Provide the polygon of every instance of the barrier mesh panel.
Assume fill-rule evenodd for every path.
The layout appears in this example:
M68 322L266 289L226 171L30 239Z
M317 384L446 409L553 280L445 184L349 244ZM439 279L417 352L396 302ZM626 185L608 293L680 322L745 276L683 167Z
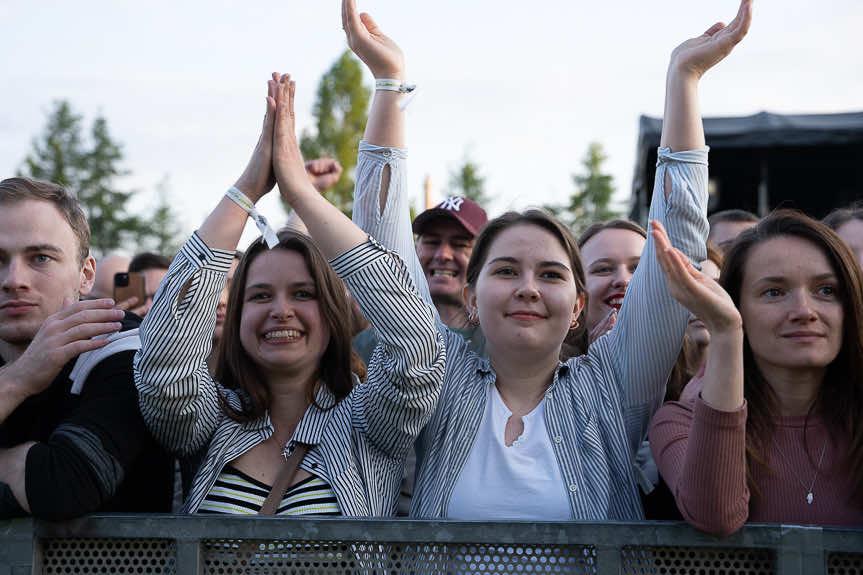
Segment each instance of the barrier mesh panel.
M176 549L172 540L164 539L117 539L63 538L63 539L42 539L42 573L50 574L176 574Z
M827 561L827 571L828 575L863 575L863 553L829 553Z
M362 544L343 542L306 542L239 540L204 540L202 544L203 573L216 575L279 574L314 575L373 573L377 575L464 574L520 573L531 574L574 574L595 572L596 556L594 547L574 545L548 546L509 546L461 544L453 545L414 543L391 543Z
M621 574L682 575L751 575L772 575L775 571L775 556L773 551L769 549L674 547L643 547L627 546L622 549L622 559Z

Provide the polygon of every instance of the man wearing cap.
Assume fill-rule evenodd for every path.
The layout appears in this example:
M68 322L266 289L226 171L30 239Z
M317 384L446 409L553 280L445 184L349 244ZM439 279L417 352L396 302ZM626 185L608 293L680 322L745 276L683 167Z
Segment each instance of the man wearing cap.
M459 196L451 196L417 216L413 222L413 230L417 237L415 244L416 252L427 281L431 297L443 323L464 337L478 355L485 357L485 339L479 327L469 324L462 294L466 281L466 270L472 251L475 238L479 230L487 222L487 214L479 205L467 198ZM354 347L367 364L375 347L377 340L372 329L367 329L354 336Z

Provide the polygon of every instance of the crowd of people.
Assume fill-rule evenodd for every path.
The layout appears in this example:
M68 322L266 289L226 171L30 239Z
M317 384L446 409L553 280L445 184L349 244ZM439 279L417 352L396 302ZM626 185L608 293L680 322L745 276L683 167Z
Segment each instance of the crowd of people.
M752 16L752 0L742 0L736 17L678 45L668 66L665 113L648 230L626 219L592 223L578 239L555 217L537 208L492 217L470 199L452 196L410 221L403 111L405 58L396 43L350 0L342 0L342 22L349 46L376 78L376 91L358 156L352 221L321 195L343 171L331 158L303 161L296 138L293 79L275 72L266 82L267 103L262 132L245 170L172 260L156 254L91 258L87 222L76 200L59 185L17 177L0 181L0 517L69 518L96 511L355 516L537 521L683 519L699 529L724 536L749 522L863 526L863 235L863 206L841 207L821 222L797 211L778 210L762 218L737 209L707 216L708 155L697 98L699 80L746 36ZM274 232L254 206L276 186L293 213L288 226ZM143 293L122 300L114 297L117 276L143 275ZM250 216L263 232L243 253L236 248Z

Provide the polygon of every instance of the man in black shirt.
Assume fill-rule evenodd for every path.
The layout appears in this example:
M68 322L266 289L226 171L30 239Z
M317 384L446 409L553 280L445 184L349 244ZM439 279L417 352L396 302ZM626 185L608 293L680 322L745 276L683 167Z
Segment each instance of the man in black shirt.
M137 344L137 318L114 309L112 300L78 301L93 288L94 260L89 254L89 228L77 201L60 186L19 178L0 181L0 518L31 514L39 518L64 519L95 511L159 512L171 510L172 460L155 446L139 413L131 363Z

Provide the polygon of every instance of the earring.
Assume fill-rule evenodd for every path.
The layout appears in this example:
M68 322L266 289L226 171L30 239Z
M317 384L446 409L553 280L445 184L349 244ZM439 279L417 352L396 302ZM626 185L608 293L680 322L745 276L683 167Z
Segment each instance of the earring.
M578 328L579 324L579 323L578 319L576 319L571 322L569 327L569 331L572 331Z
M468 322L472 325L476 326L479 325L479 320L478 315L476 309L473 309L469 311L468 318Z

